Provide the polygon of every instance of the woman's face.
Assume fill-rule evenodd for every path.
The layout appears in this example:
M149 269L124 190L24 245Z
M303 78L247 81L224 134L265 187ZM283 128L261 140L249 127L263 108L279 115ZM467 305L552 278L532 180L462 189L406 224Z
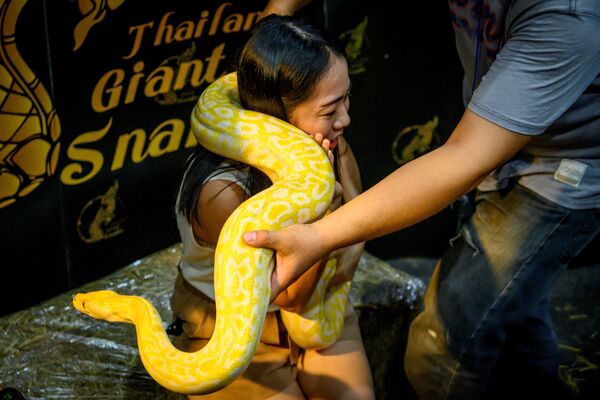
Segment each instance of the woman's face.
M312 95L309 99L297 105L292 111L289 117L290 123L313 136L318 133L322 134L324 138L330 140L330 149L333 150L337 144L337 140L350 123L349 108L350 82L346 60L338 56L332 56L330 62L329 69L316 86Z

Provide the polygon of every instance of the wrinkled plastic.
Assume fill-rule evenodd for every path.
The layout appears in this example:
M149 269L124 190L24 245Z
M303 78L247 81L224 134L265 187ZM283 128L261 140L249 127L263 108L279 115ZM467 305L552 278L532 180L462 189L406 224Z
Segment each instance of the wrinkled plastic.
M70 305L74 293L106 289L114 290L120 293L141 295L153 303L160 312L165 325L171 321L169 299L175 277L179 246L174 246L136 262L110 275L58 296L33 307L0 318L0 385L16 388L29 400L69 399L181 399L186 398L161 388L146 372L139 357L134 326L129 324L100 321L78 312Z
M71 399L124 399L128 400L145 399L185 399L182 395L170 392L160 386L148 375L140 361L134 326L129 324L100 321L78 312L70 305L74 293L106 289L113 290L123 294L133 294L143 296L155 305L162 317L165 327L172 321L169 300L177 270L176 266L181 246L175 245L136 262L108 276L58 296L28 309L0 318L0 386L17 388L28 400ZM359 309L363 307L388 309L401 308L414 311L422 297L424 286L420 280L392 268L386 263L365 252L361 259L350 293L350 301Z

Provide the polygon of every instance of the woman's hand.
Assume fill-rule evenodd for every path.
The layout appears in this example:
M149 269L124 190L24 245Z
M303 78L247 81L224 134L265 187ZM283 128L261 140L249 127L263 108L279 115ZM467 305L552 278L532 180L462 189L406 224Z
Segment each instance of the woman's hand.
M343 202L343 196L344 192L341 182L335 181L334 192L333 198L328 211L332 212L341 206ZM333 152L330 149L330 143L329 139L324 138L322 134L318 133L314 135L308 135L312 138L321 146L326 153L332 165L335 166L335 161Z
M330 148L331 143L329 139L324 138L323 134L319 133L314 134L316 135L308 135L312 138L321 146L326 153L332 165L336 165L334 163L334 156L332 151Z

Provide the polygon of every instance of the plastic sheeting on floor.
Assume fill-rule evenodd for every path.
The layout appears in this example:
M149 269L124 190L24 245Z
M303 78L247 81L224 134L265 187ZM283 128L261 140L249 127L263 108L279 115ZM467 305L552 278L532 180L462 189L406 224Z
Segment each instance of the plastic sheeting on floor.
M183 399L183 396L167 391L152 380L141 363L136 342L135 327L131 324L111 323L94 319L75 310L70 303L75 293L109 289L124 294L133 294L143 296L156 306L166 327L171 321L169 299L177 270L176 266L181 246L176 245L151 255L99 280L95 281L22 311L0 318L0 386L17 388L28 400L71 399L122 399L126 400L149 399ZM350 293L350 299L357 309L367 352L371 362L378 399L395 399L399 393L406 393L407 383L403 382L402 363L404 344L401 338L405 336L411 319L421 303L424 290L424 282L407 273L393 268L385 262L365 252L359 263Z
M180 247L172 247L128 266L108 276L56 297L30 308L0 318L0 385L17 388L28 400L71 399L181 399L185 397L170 392L156 384L142 366L136 344L135 326L128 324L99 321L80 313L70 305L74 293L105 289L114 290L124 294L136 294L144 296L157 307L165 323L170 322L169 298L176 272L176 262Z

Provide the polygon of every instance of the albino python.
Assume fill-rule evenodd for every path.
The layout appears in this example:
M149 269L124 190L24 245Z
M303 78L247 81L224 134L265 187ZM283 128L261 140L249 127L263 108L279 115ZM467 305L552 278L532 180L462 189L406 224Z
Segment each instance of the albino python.
M279 229L292 224L309 222L321 217L327 210L333 195L334 175L331 164L322 148L309 136L294 126L273 117L243 109L239 101L236 76L234 72L219 79L203 92L192 114L192 128L199 143L217 154L252 165L266 173L274 184L241 204L228 219L222 229L215 252L214 277L216 304L216 324L212 338L205 347L194 353L180 351L170 343L157 309L142 297L121 295L111 291L99 291L76 295L72 302L76 309L93 317L113 322L128 322L136 325L139 352L145 369L159 384L172 391L189 394L203 394L218 390L230 383L246 369L254 354L260 337L270 298L270 278L274 265L273 250L252 248L243 242L241 233L252 230ZM302 315L281 311L283 320L293 340L304 348L326 348L337 340L343 327L349 282L330 288L326 288L336 269L336 260L330 259L314 294Z

